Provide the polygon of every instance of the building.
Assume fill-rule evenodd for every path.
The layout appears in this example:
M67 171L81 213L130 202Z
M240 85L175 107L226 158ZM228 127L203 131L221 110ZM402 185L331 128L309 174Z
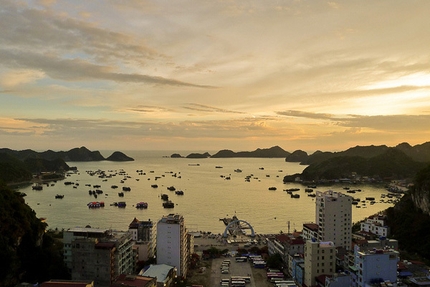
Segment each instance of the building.
M325 279L325 287L340 287L351 286L351 277L349 274L343 273L336 273L332 276L327 276Z
M318 239L318 224L314 223L304 223L303 225L302 236L304 240L309 240Z
M151 258L155 258L156 236L155 226L151 220L145 221L140 221L136 218L135 217L129 226L129 231L132 235L132 238L135 243L135 249L138 255L138 261L145 261Z
M269 255L279 254L286 268L289 269L290 265L290 260L289 256L296 254L303 254L305 242L301 236L294 236L297 234L279 234L272 237L267 238L267 242L268 250Z
M111 287L157 287L157 278L153 277L135 275L131 275L121 274L115 280L112 284Z
M164 264L176 267L178 276L186 277L187 273L189 259L190 255L188 247L188 238L183 216L176 214L171 214L162 217L157 224L157 256L156 254L157 264Z
M354 248L355 268L357 276L356 284L352 286L362 287L385 281L396 282L397 278L397 264L399 260L399 253L392 249L387 249L361 250L357 244Z
M317 191L316 194L316 223L318 226L318 241L326 242L329 241L334 243L336 247L342 247L348 250L351 250L352 204L352 198L351 196L336 192L330 190L330 191L323 192Z
M40 287L94 287L94 282L92 281L81 281L61 280L48 280L50 281L46 281L40 284ZM35 285L30 285L33 286Z
M367 217L365 221L361 222L360 227L361 227L361 231L366 232L368 232L381 237L386 237L390 235L390 229L385 223L385 219L383 216L375 216Z
M155 265L150 265L148 269L140 271L139 275L148 277L152 277L157 279L157 287L167 287L172 286L177 275L176 270L177 269L172 266L171 266L164 264L159 264Z
M109 231L107 233L98 231L91 229L81 228L66 231L64 236L67 240L68 248L67 252L71 270L72 280L76 281L87 280L94 280L94 286L110 286L117 276L121 274L130 274L134 271L135 265L135 259L133 256L131 234L127 232ZM85 231L91 231L86 234Z
M304 260L305 270L304 279L304 284L309 287L316 285L316 278L321 275L333 275L336 270L336 248L333 242L320 242L308 240L305 245Z
M72 266L72 243L75 239L80 238L90 238L97 239L105 237L109 235L109 229L103 229L87 227L83 228L77 227L78 228L69 229L63 233L63 259L70 273Z

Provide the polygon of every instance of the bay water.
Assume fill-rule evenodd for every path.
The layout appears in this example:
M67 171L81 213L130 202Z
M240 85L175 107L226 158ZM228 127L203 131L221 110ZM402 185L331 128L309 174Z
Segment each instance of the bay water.
M285 158L206 158L202 159L170 158L172 152L152 151L127 151L126 154L133 157L136 161L126 162L99 161L95 162L68 162L68 166L76 166L78 171L55 183L44 184L42 190L33 190L31 186L20 187L20 191L26 193L25 201L36 213L38 217L45 218L49 229L64 229L87 226L120 230L126 230L133 219L158 221L162 216L171 213L183 214L187 229L195 231L209 231L216 234L224 232L225 226L220 219L234 215L252 225L256 233L263 234L302 230L302 223L315 222L315 199L303 191L306 187L299 183L283 183L283 176L302 172L306 166L295 163L285 162ZM376 203L372 205L368 203L360 203L360 208L352 207L353 222L359 221L393 205L379 202L380 195L388 192L382 186L363 184L350 186L351 189L361 189L361 191L351 195L356 198L375 197ZM315 190L325 191L330 190L345 192L346 184L335 184L330 186L318 186ZM161 194L167 194L174 204L174 208L168 210L162 206ZM292 198L284 189L299 188L300 198ZM105 204L104 208L88 208L87 203L102 200ZM89 190L95 190L94 185L99 185L103 193L95 197L89 194ZM148 209L138 209L134 206L139 202L148 202ZM113 175L109 178L99 178L97 170ZM176 195L174 191L169 191L168 186L183 191L184 195ZM128 205L124 208L118 208L113 203L123 201ZM122 187L129 187L132 191L124 191L124 197L119 197L118 192L122 192ZM65 195L62 199L54 198L56 194ZM111 185L117 185L118 189L113 189ZM74 184L66 185L67 180ZM105 156L111 155L107 151Z

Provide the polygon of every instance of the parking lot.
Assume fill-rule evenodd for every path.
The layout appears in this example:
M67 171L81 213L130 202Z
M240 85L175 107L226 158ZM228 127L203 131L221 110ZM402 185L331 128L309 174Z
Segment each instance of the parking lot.
M250 276L251 280L249 281L251 282L246 284L247 287L273 287L273 284L271 284L266 280L265 271L264 269L260 269L252 268L250 262L236 262L234 257L228 258L230 257L222 258L217 258L212 260L211 274L210 279L210 286L220 286L221 279L229 279L233 276ZM221 269L222 264L224 260L230 260L229 273L227 274L222 274Z

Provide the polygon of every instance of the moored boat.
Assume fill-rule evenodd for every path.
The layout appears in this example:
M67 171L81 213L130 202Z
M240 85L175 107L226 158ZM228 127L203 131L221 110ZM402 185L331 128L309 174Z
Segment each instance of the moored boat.
M90 208L98 208L103 207L105 206L104 202L90 202L86 205Z
M162 204L164 208L174 208L174 203L171 201L169 200L167 201Z
M148 203L146 202L139 202L136 204L136 208L142 209L146 209L148 207Z

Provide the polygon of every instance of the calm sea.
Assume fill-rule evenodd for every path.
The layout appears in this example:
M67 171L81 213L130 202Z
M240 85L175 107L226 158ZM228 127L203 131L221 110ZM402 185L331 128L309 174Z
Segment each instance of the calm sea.
M211 158L203 159L169 158L171 152L130 151L125 153L136 160L132 162L68 162L69 166L76 166L79 171L52 185L44 185L43 190L37 191L28 186L19 190L28 194L25 198L28 205L35 211L37 216L45 218L49 228L66 229L79 226L86 226L126 230L133 219L158 221L164 214L175 213L183 215L188 230L210 231L214 233L222 233L226 226L218 219L235 215L240 219L247 221L252 225L257 234L287 232L289 222L290 230L301 230L302 223L315 221L315 200L304 192L305 186L294 183L283 184L283 177L288 174L300 173L306 167L295 163L288 163L282 158ZM353 222L359 221L392 205L379 202L380 195L387 192L381 187L366 185L353 185L352 189L362 189L351 196L363 198L374 195L377 203L372 206L368 203L360 208L353 207ZM175 204L173 209L164 209L160 195L165 192ZM346 184L319 187L314 190L326 191L330 189L344 193ZM93 185L100 185L104 193L95 198L89 194L88 190L94 190ZM106 174L118 174L106 180L90 173L98 170L105 171ZM105 208L89 209L87 204L93 201L105 201ZM283 189L300 188L300 198L294 199ZM148 202L148 209L135 209L136 202ZM126 208L120 208L110 205L119 201L126 201ZM124 197L117 196L123 186L130 187L131 192L124 192ZM167 190L171 186L183 191L184 195L176 195L174 191ZM64 199L55 199L56 194L64 194ZM74 185L65 185L64 181L72 181ZM119 189L112 189L111 185L118 185ZM103 153L104 156L110 156L109 152ZM269 190L269 187L276 187L276 190ZM156 183L158 188L150 187ZM125 175L118 175L121 170ZM244 180L248 175L249 181Z

